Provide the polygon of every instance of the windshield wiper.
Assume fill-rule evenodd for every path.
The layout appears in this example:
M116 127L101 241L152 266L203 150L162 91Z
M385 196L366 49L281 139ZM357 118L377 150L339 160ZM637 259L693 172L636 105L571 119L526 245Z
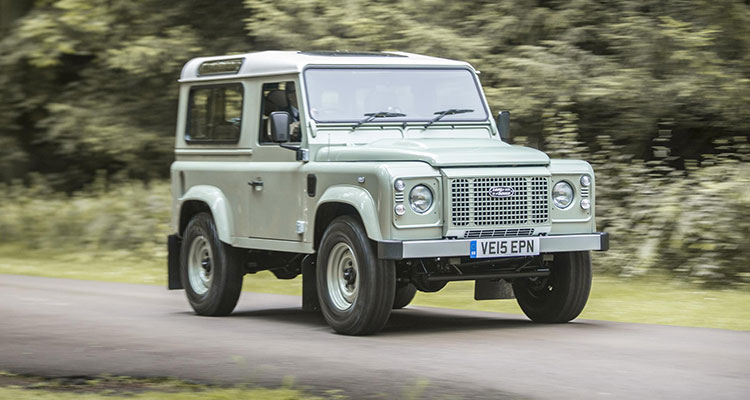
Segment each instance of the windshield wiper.
M437 116L424 126L424 130L430 126L444 117L448 115L452 115L465 113L469 113L475 111L472 109L449 109L435 112Z
M365 123L370 122L377 118L394 117L403 117L407 115L402 113L388 112L376 112L374 113L368 113L364 114L365 118L357 122L351 129L353 130Z

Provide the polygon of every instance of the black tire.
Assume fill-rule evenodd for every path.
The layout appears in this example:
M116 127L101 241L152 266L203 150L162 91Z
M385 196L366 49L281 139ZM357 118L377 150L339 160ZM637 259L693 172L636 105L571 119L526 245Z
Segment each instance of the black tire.
M365 335L378 332L384 327L389 317L394 300L396 283L395 266L392 261L379 260L364 229L358 220L350 216L343 216L334 220L327 228L319 245L316 267L316 280L321 310L328 324L338 333L349 335Z
M220 241L212 216L206 212L195 215L190 221L184 233L180 255L181 280L189 302L197 314L207 316L222 316L230 314L236 306L241 291L244 272L239 251L231 246ZM191 257L200 256L203 275L200 274L200 270L195 261L191 264ZM191 248L196 246L192 253Z
M406 307L414 298L417 291L416 287L411 283L407 283L409 284L403 286L396 289L392 309L400 309Z
M553 264L550 269L551 273L548 277L538 278L515 279L513 283L513 290L518 303L523 311L532 321L544 323L562 323L567 322L577 317L585 307L590 291L592 279L592 272L590 252L571 252L569 253L555 253Z

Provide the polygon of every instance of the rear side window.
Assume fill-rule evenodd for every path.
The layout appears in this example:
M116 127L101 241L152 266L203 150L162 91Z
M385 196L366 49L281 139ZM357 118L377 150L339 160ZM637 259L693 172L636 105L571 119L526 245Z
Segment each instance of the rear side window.
M195 87L190 90L186 139L187 143L237 143L240 136L242 120L243 88L242 84L229 84L209 86Z

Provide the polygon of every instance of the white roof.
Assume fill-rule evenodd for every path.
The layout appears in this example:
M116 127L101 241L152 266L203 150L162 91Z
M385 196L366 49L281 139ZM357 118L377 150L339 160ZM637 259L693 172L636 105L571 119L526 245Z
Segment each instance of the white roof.
M304 52L296 51L264 51L252 53L195 58L186 63L182 70L180 81L213 80L218 79L299 73L307 66L320 65L383 66L421 66L434 67L438 66L459 67L467 67L472 70L472 66L465 62L402 52L385 52L381 53L317 51ZM208 61L234 60L244 59L238 73L202 75L198 73L200 65Z

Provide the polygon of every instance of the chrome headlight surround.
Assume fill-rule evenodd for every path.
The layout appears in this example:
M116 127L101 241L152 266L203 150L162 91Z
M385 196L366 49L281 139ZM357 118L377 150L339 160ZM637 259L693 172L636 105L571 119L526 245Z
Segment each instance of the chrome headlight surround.
M420 214L425 214L431 209L434 202L434 197L432 192L427 186L419 184L413 187L409 193L409 204L411 208L415 213Z
M575 196L575 192L573 186L566 181L558 181L554 186L551 194L553 203L557 208L561 209L565 209L569 208L572 204Z

